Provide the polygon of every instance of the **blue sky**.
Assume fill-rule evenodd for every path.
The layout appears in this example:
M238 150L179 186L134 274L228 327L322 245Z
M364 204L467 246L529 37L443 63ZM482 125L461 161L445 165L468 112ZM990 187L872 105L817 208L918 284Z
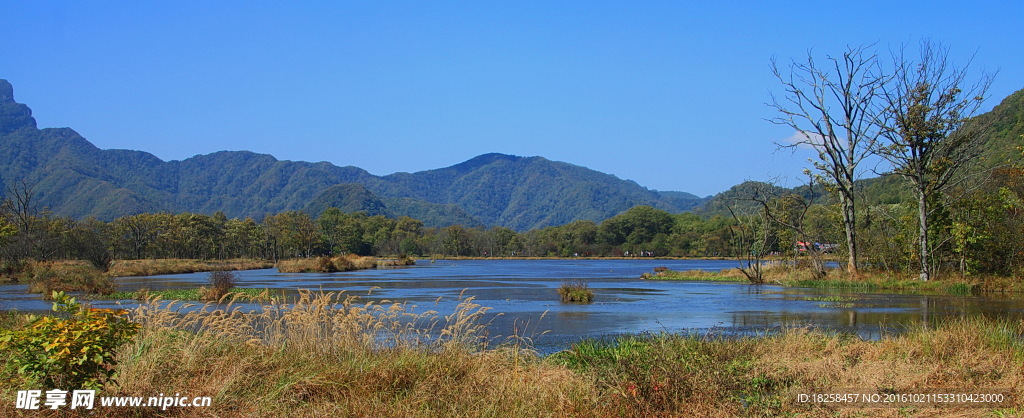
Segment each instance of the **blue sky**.
M17 101L30 105L41 127L72 127L99 147L144 150L168 161L224 150L248 150L287 159L359 166L377 175L445 167L487 152L546 157L610 173L652 189L688 191L704 197L746 180L775 178L795 186L809 154L776 150L775 143L793 135L790 129L770 124L769 92L782 92L768 65L773 57L781 61L841 52L846 46L877 42L881 52L928 37L949 47L954 63L963 64L973 55L972 70L998 71L985 111L1024 85L1024 1L810 2L663 2L541 1L289 2L233 1L115 2L3 2L0 6L0 76L14 84Z

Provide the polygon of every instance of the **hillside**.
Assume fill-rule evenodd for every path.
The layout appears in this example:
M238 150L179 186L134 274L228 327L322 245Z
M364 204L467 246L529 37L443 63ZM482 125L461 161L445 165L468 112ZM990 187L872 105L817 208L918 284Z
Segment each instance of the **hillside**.
M1024 135L1024 90L1019 90L1002 100L1000 104L994 107L991 111L976 117L972 122L984 126L985 149L982 155L986 166L991 167L1013 163L1020 163L1024 161L1017 147L1024 145L1021 135Z
M315 163L278 160L272 156L245 151L224 151L177 161L164 161L147 152L127 150L101 150L70 128L38 129L29 106L15 102L13 87L5 80L0 80L0 181L7 185L20 180L33 185L39 203L61 216L109 220L122 215L155 211L213 213L220 211L231 217L257 217L288 210L306 210L315 214L330 206L392 216L408 216L423 220L428 227L452 224L502 226L523 230L567 223L579 219L600 221L637 205L649 205L673 212L689 210L704 200L688 193L651 191L633 182L571 164L534 157L487 154L450 167L419 172L375 176L355 166L340 167L326 162Z

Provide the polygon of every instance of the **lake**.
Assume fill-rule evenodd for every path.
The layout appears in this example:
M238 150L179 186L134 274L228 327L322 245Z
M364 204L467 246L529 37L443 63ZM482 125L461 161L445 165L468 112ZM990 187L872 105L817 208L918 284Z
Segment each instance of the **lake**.
M1000 318L1024 318L1024 300L1015 297L887 294L735 283L641 280L640 276L662 265L674 270L700 269L714 271L738 266L732 260L636 260L422 260L413 267L324 274L312 273L280 273L272 269L239 272L239 287L279 289L289 292L301 289L345 292L368 300L408 302L418 312L437 310L442 316L453 311L461 295L475 298L475 302L489 308L490 335L498 339L513 334L531 337L539 351L548 352L566 347L583 337L613 336L628 333L687 332L741 334L758 333L789 326L803 326L857 334L870 340L915 324L934 322L953 317L981 315ZM205 284L208 273L118 278L119 290L197 287ZM0 309L31 311L48 310L50 305L24 293L24 286L9 285L0 287ZM596 295L593 304L560 303L556 290L561 283L576 278L587 282ZM94 305L108 308L117 302L96 301ZM835 303L821 300L829 296L845 298Z

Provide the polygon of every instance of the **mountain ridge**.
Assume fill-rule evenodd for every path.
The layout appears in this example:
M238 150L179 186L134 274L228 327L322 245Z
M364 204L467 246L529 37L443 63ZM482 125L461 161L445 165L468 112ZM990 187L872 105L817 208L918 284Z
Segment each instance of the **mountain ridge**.
M33 184L40 203L58 215L79 218L94 217L105 220L141 212L222 212L231 217L260 217L288 210L323 210L323 205L338 201L353 208L363 205L375 212L392 216L428 216L427 227L458 223L508 227L519 231L568 223L578 219L601 221L637 205L645 204L673 212L689 210L705 199L683 192L660 192L588 168L537 156L525 157L496 153L483 154L452 166L412 173L398 172L379 177L355 166L339 166L326 162L289 161L250 151L221 151L168 162L142 150L101 150L71 128L38 128L29 106L15 102L13 85L0 78L0 180L7 186L18 180Z

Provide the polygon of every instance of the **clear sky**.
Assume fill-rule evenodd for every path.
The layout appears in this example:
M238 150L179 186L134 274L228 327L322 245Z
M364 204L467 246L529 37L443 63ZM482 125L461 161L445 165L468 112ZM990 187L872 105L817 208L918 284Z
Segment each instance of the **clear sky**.
M328 1L274 2L252 1L0 1L0 76L14 84L16 99L32 108L40 127L72 127L99 147L144 150L168 161L224 150L248 150L287 159L358 166L378 175L446 167L487 152L544 157L604 171L652 189L688 191L705 197L743 181L776 178L796 186L808 154L777 151L774 144L794 134L790 129L770 124L769 92L782 92L768 65L773 56L781 62L803 58L811 47L816 55L841 53L846 46L877 42L881 53L926 37L949 46L954 63L964 64L973 55L972 69L998 71L985 111L1024 85L1024 1L872 1L836 2L819 0L806 2L654 1L462 1Z

